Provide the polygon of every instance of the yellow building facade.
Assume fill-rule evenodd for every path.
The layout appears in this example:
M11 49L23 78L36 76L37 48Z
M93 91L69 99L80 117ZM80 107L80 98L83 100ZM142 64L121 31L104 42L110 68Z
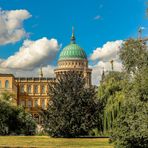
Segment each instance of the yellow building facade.
M42 109L46 109L50 97L48 94L48 86L54 84L52 83L56 83L56 79L67 72L68 71L74 71L79 73L83 75L86 81L86 85L89 87L91 84L91 74L92 70L88 67L88 62L87 57L85 52L80 46L76 44L75 37L73 31L70 44L65 47L61 52L59 57L58 64L57 68L54 71L56 76L55 78L43 77L43 75L42 70L39 77L15 77L14 75L10 74L0 74L0 93L5 92L3 91L8 91L14 94L17 106L18 105L19 105L23 106L26 110L30 112L35 119L39 122L41 121L40 117L39 112Z

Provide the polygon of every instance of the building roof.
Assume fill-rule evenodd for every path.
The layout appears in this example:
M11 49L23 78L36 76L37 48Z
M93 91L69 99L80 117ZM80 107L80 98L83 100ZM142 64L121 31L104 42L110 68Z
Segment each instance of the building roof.
M6 74L0 73L0 77L14 77L14 75L12 74Z
M73 31L71 38L71 43L64 48L63 49L60 54L59 59L59 61L64 60L82 60L87 59L86 53L85 52L80 46L76 44L75 39L74 33Z

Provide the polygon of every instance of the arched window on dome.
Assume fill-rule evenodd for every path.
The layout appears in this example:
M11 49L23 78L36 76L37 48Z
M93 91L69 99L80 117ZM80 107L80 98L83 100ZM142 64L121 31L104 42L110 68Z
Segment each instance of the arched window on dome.
M7 90L10 86L9 85L9 81L7 79L5 82L5 87Z

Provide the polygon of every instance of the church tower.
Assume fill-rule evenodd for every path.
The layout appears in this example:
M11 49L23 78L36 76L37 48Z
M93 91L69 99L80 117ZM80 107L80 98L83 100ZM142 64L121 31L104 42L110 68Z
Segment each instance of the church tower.
M72 30L72 34L70 44L63 48L63 49L60 54L58 61L58 66L56 70L55 68L55 73L57 78L62 74L66 73L68 71L72 71L77 72L83 75L86 81L87 86L91 86L91 75L92 69L88 68L88 62L86 54L84 50L77 44L76 43L76 39L74 34L74 30Z

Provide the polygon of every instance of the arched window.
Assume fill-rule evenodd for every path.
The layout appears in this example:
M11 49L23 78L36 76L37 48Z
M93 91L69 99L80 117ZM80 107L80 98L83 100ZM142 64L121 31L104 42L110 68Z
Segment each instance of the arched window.
M0 88L2 88L2 84L0 79Z
M5 82L5 88L8 89L9 87L9 81L7 79Z
M31 93L31 85L28 85L27 90L28 93Z
M38 86L36 84L34 87L34 93L38 93Z

